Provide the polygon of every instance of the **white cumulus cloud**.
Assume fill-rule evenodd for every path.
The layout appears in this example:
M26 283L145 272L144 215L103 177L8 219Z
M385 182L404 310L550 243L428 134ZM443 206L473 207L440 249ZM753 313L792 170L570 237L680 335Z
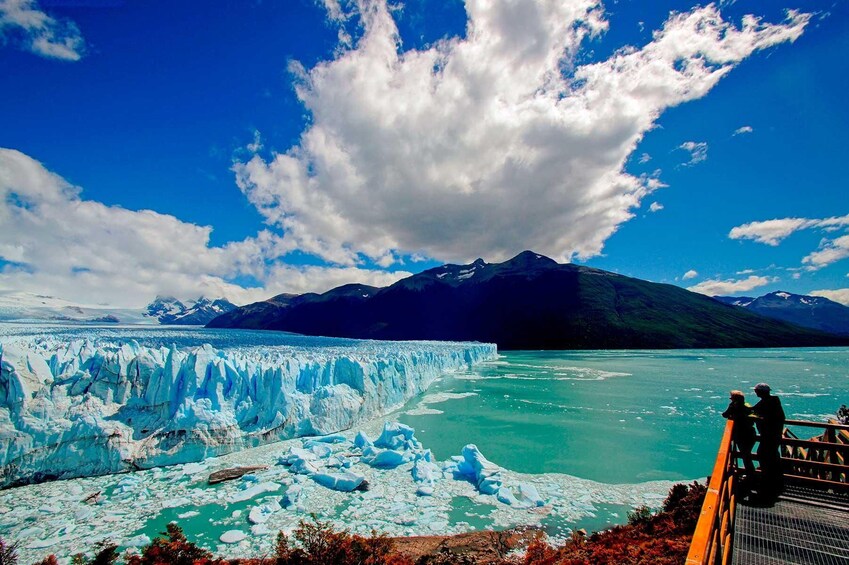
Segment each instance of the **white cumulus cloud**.
M729 239L747 239L773 246L779 245L781 241L800 230L815 229L830 233L845 231L849 226L849 215L819 219L797 218L782 218L748 223L733 228L729 233ZM806 265L809 270L816 270L849 257L849 235L841 235L822 240L818 250L812 252L802 259L802 263Z
M740 279L736 280L732 279L722 280L717 279L707 280L687 288L688 290L710 296L729 295L737 293L744 292L770 284L779 281L777 277L768 277L752 275L744 279Z
M72 21L55 19L43 11L36 0L0 0L0 44L10 41L35 54L45 57L73 61L79 60L84 53L85 42L76 24Z
M729 239L748 239L776 247L784 239L797 231L804 229L820 228L826 231L832 231L849 226L849 215L819 219L795 218L784 218L753 222L734 227L729 233Z
M741 127L735 130L733 134L733 136L737 136L738 135L747 133L751 133L755 130L750 126L741 126Z
M671 15L648 44L619 50L607 60L581 66L576 59L586 38L607 29L601 3L594 0L503 2L466 1L468 20L465 38L447 38L426 49L402 52L397 26L385 0L335 1L327 2L330 22L358 16L363 32L351 45L341 44L334 59L307 69L293 63L298 96L312 117L298 144L266 161L259 154L234 166L239 186L270 224L280 227L299 249L341 265L355 265L364 256L376 260L416 253L454 262L482 256L499 261L527 247L561 260L599 255L607 239L630 217L653 188L649 178L627 174L623 168L635 147L665 109L703 96L738 63L757 50L800 37L810 16L792 11L784 23L769 24L747 15L738 25L725 21L715 4Z
M690 269L692 270L689 270L684 274L682 278L685 280L689 280L694 278L698 276L698 272L694 270Z
M832 240L824 240L818 250L811 253L803 258L802 262L810 267L810 269L818 269L849 257L849 235L844 235Z
M842 288L844 289L824 290L815 290L808 293L813 296L819 296L824 297L844 305L849 306L849 288Z
M184 222L174 217L149 210L134 211L81 198L81 191L27 155L14 150L0 149L0 258L7 263L0 270L0 288L21 290L57 296L90 304L107 303L116 306L142 306L157 294L169 294L184 298L224 296L237 303L245 303L283 292L323 291L343 283L358 282L382 286L409 274L369 270L353 267L296 267L276 261L294 249L288 241L265 229L254 237L217 247L210 245L211 228ZM230 281L239 276L250 276L262 283L262 287L247 289Z
M665 207L664 206L658 202L652 202L649 207L649 211L652 212L656 212L661 210Z

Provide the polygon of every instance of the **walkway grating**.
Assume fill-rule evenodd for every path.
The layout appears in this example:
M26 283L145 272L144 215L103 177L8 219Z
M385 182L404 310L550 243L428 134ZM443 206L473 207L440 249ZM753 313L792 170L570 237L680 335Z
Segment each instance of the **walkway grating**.
M845 496L824 497L811 501L804 500L811 494L795 487L790 487L771 508L740 503L736 507L736 523L734 535L732 563L736 565L849 565L849 505Z

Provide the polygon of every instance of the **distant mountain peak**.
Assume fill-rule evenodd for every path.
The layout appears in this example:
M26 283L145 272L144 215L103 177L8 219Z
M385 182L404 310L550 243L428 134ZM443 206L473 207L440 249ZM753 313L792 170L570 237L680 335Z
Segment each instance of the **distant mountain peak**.
M840 335L849 335L849 307L843 305L823 297L797 294L779 290L755 298L751 297L738 297L718 296L713 298L725 303L743 308L767 317L792 323L805 327Z
M223 298L212 299L202 296L194 300L184 302L172 296L157 295L154 300L146 308L146 316L156 319L160 324L169 325L204 325L216 317L233 310L237 306Z

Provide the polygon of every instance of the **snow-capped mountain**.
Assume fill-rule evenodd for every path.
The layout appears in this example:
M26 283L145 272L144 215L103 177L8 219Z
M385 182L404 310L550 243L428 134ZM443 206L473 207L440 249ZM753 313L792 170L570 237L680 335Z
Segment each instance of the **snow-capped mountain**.
M717 296L713 298L728 304L741 307L764 316L796 324L805 327L840 335L849 335L849 307L843 305L823 297L794 294L783 291L777 291L758 297L745 297Z
M48 321L80 323L123 323L127 324L156 323L151 319L145 317L140 309L124 308L118 308L102 305L80 304L57 297L20 291L0 290L0 321Z
M181 301L173 297L157 296L155 300L144 308L121 308L102 305L80 304L58 297L19 291L0 290L0 321L35 321L104 324L103 323L140 324L203 325L218 316L233 310L237 307L225 299L212 299L201 297L193 301Z
M155 320L164 325L203 325L220 315L234 310L237 306L223 298L212 300L205 297L201 297L194 301L183 302L174 297L168 296L158 296L146 308L144 315Z

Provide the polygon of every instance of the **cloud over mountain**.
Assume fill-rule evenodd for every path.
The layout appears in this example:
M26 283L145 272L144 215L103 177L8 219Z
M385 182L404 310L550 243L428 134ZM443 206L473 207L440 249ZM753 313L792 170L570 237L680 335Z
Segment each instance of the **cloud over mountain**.
M625 173L625 161L665 109L703 96L738 63L757 50L799 38L810 16L790 11L784 24L769 24L749 15L738 25L725 21L715 4L672 15L646 46L621 48L606 60L579 65L577 56L587 40L608 28L600 2L588 0L491 3L473 0L466 3L468 19L465 37L444 39L426 49L401 51L399 31L385 0L338 1L326 2L333 23L358 16L362 35L352 40L343 33L335 59L309 68L291 65L298 80L297 95L312 117L298 144L268 159L258 155L235 166L239 186L270 224L280 227L299 249L341 265L354 265L364 256L389 265L397 254L420 253L443 260L467 260L481 255L496 261L528 247L562 260L593 257L655 187L648 178Z
M405 274L353 268L297 267L275 261L292 250L287 241L267 230L260 231L257 236L217 247L210 245L211 227L184 222L174 217L149 210L135 211L82 198L80 190L27 155L14 150L0 149L0 268L0 288L25 288L31 291L97 304L107 302L115 305L142 306L156 294L172 294L182 297L223 296L239 304L268 297L268 293L325 290L354 279L376 284L389 284ZM231 281L242 275L250 276L263 283L264 288L246 289Z

